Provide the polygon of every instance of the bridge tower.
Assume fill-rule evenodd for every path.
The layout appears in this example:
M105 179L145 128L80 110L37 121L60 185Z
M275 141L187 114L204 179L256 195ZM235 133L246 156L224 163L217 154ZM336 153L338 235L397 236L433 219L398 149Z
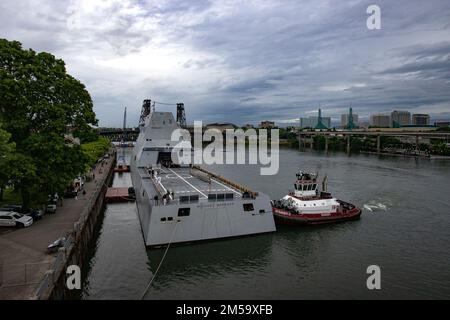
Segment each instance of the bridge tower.
M179 125L183 128L186 127L186 119L184 103L178 103L177 106L177 118L176 120Z
M150 98L143 101L143 103L139 124L139 126L143 126L145 124L145 120L147 116L151 113L152 107Z

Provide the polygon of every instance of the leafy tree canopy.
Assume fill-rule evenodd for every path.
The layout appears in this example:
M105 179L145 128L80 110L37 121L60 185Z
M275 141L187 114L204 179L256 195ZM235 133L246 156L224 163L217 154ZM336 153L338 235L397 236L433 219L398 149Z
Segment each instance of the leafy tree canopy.
M92 125L97 124L90 95L82 83L67 73L64 62L47 53L37 53L32 50L24 50L20 42L0 39L0 120L3 124L4 129L11 134L10 140L15 143L16 151L14 155L16 165L13 184L21 191L25 206L29 201L30 196L36 193L60 192L67 186L68 182L83 171L88 160L79 146L66 143L64 135L70 131L82 136L84 131L90 134Z

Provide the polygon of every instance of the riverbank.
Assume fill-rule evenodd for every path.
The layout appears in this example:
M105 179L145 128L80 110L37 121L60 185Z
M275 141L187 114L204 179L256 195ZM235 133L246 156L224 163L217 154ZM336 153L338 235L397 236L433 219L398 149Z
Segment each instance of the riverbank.
M358 153L380 156L389 156L396 157L413 158L417 158L433 160L450 160L450 156L428 155L430 156L423 155L407 154L390 153L386 152L379 152L381 153L375 152L365 151L361 151Z
M112 174L115 156L108 159L103 167L99 165L91 172L95 174L95 180L86 183L84 187L86 194L73 199L65 199L62 206L57 208L57 213L53 215L45 215L42 220L38 221L29 228L23 229L0 229L0 245L2 249L0 255L0 299L38 299L51 297L54 284L58 281L63 270L62 266L72 257L72 249L76 247L77 241L85 240L76 237L84 230L86 223L91 223L89 216L94 208L99 211L97 200L106 189ZM68 238L66 246L57 253L52 255L47 254L46 249L49 244L62 237Z

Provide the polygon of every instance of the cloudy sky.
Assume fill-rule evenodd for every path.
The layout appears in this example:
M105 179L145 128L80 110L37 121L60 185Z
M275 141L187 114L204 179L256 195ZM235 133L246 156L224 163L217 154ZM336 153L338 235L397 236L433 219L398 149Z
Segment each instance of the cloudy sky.
M450 0L335 1L301 0L287 1L216 1L190 0L180 1L150 0L0 0L0 38L22 41L24 47L52 53L66 62L69 73L84 82L93 97L96 112L101 126L121 126L124 105L129 109L129 125L137 125L143 98L170 103L185 102L189 122L195 120L233 122L237 124L254 123L263 120L287 121L314 114L320 105L325 115L337 119L351 105L362 119L372 113L401 109L432 114L432 118L450 119ZM381 30L368 30L366 8L375 3L381 8ZM175 111L175 107L161 105L158 109Z

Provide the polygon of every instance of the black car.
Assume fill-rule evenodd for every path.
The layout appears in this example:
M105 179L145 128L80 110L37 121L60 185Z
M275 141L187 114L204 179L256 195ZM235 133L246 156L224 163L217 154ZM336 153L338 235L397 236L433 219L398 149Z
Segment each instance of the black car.
M15 212L32 217L34 222L43 218L43 213L41 210L35 209L30 208L26 209L21 205L5 205L4 207L0 208L0 211L11 211Z

